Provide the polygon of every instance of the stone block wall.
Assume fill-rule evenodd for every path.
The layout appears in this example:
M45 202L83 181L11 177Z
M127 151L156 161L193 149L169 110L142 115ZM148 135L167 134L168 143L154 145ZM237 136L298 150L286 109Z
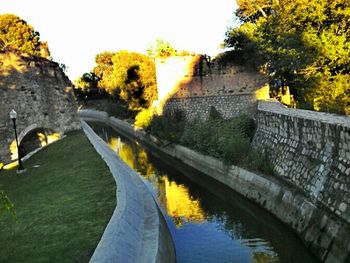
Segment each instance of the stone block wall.
M253 142L253 146L260 151L265 151L268 155L273 165L276 176L292 184L302 191L314 204L318 204L350 223L350 117L303 110L288 109L276 102L259 102L256 118L257 126L257 130Z
M197 55L195 56L179 56L157 59L156 62L156 71L159 107L158 111L161 112L166 101L171 100L172 104L181 105L189 111L189 103L195 103L196 107L204 102L210 103L214 100L221 100L228 107L227 112L235 103L239 104L243 101L251 101L250 96L259 94L261 99L265 99L269 98L268 81L266 77L258 72L252 71L242 66L234 64L223 65L216 61L211 61L205 56ZM242 111L247 107L243 104ZM241 109L238 105L234 108ZM201 112L203 106L199 106ZM223 113L229 117L229 113ZM264 92L260 92L263 88Z
M210 107L213 106L221 113L224 118L228 118L236 116L240 114L246 114L253 115L255 112L257 104L257 100L255 94L248 93L250 94L244 94L228 96L227 95L215 96L187 97L189 98L172 98L167 101L164 108L164 112L173 112L177 110L181 110L185 113L186 119L191 120L196 119L207 119L209 114Z
M172 97L181 98L185 97L206 96L228 95L252 93L263 86L267 85L267 80L259 74L247 71L240 67L235 66L231 66L232 72L213 72L206 75L200 76L196 75L185 78L180 81Z

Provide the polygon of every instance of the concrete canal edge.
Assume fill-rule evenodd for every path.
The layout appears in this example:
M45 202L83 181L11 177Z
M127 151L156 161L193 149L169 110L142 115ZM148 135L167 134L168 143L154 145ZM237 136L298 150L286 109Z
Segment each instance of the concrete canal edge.
M292 228L298 235L304 243L322 262L333 263L350 263L350 257L348 251L350 251L350 227L348 223L330 211L321 206L312 202L304 195L293 186L282 181L275 177L262 175L251 172L236 166L229 166L217 159L203 155L182 146L172 144L164 146L155 138L148 136L141 130L137 130L130 124L110 116L105 113L87 110L80 112L80 116L87 120L96 121L100 121L113 127L126 136L135 138L143 142L149 147L179 160L228 186L235 191L253 201L268 211L283 222Z
M117 187L116 196L116 200L117 204L112 216L89 262L143 262L147 263L152 262L176 262L175 250L172 238L163 216L151 194L142 180L136 173L120 159L114 151L110 149L106 143L98 136L94 132L84 121L81 121L81 125L86 135L98 153L108 166L116 182Z

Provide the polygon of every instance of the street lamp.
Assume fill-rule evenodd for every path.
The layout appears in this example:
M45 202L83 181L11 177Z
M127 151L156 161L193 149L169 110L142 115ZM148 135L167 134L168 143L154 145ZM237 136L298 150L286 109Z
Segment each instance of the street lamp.
M13 109L12 109L9 114L11 119L12 119L14 127L16 143L17 144L18 158L18 167L17 171L20 172L24 171L25 170L22 163L21 158L21 153L19 147L18 139L17 135L16 124L17 112Z

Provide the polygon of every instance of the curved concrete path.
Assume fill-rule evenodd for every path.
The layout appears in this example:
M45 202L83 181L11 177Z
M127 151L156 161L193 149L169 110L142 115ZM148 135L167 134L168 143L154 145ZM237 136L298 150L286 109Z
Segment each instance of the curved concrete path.
M109 148L107 144L98 136L94 132L85 121L81 121L81 125L86 135L98 153L107 164L117 184L117 194L116 192L117 206L90 261L91 262L148 262L175 262L175 250L171 236L164 220L153 198L147 189L145 184L137 174L119 158L115 152Z

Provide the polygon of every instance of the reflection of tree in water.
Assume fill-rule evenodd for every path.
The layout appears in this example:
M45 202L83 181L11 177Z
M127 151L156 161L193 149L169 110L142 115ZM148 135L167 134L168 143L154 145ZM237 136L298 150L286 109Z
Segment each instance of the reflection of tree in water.
M202 206L208 215L207 220L215 225L220 231L224 232L234 240L239 241L242 245L251 249L253 257L252 262L265 262L267 263L280 261L277 254L273 252L274 248L265 236L264 231L261 229L265 228L265 222L255 216L255 214L248 210L241 209L242 206L247 208L247 204L241 203L243 201L238 196L237 199L231 200L230 198L230 203L234 206L234 210L229 208L227 202L218 202L217 197L208 197L211 193L204 192L199 196L202 196ZM225 192L223 192L224 196Z
M226 214L225 211L209 211L211 212L211 216L206 219L210 222L220 222L220 224L217 224L217 228L224 232L234 240L237 240L242 239L247 237L246 235L246 231L244 226L241 222L234 220L231 216Z
M125 143L118 138L109 136L108 141L109 146L119 155L122 160L139 173L143 177L149 181L154 186L158 189L158 196L161 203L168 213L173 219L174 224L179 228L187 222L202 222L204 219L204 214L200 206L199 200L190 194L188 188L182 184L178 184L174 181L169 181L168 176L161 176L159 172L155 170L153 165L150 163L146 150L136 143Z
M161 180L163 187L162 191L158 191L159 199L162 203L162 205L166 208L167 212L173 219L173 221L177 228L179 228L187 222L197 223L205 221L205 215L200 205L200 201L192 196L190 194L188 188L184 185L178 184L174 181L169 181L168 176L162 176Z
M241 209L247 205L239 198L235 195L231 197L227 191L220 186L218 189L212 181L205 182L205 178L198 175L199 179L192 181L185 177L180 177L178 171L175 172L167 171L167 177L169 181L174 181L178 185L184 185L190 198L197 201L201 209L201 213L206 221L211 222L218 229L223 232L233 240L237 240L244 246L248 247L252 250L252 254L258 253L267 254L269 259L277 256L273 253L273 247L270 243L266 241L269 238L264 235L264 231L261 230L262 226L265 227L265 222L256 217L254 213L248 209ZM197 184L197 180L204 183L208 188L201 187ZM180 171L184 174L196 173L192 171ZM211 191L221 194L219 196L212 194ZM277 259L273 259L276 261L265 261L268 262L276 262ZM256 237L257 232L261 238ZM263 256L258 256L258 258L263 258ZM248 230L247 226L251 226Z
M146 179L151 178L154 173L154 168L152 164L148 161L148 157L146 152L140 145L136 144L132 144L124 143L119 137L115 137L109 136L107 144L119 155L119 157L133 169L137 171Z

